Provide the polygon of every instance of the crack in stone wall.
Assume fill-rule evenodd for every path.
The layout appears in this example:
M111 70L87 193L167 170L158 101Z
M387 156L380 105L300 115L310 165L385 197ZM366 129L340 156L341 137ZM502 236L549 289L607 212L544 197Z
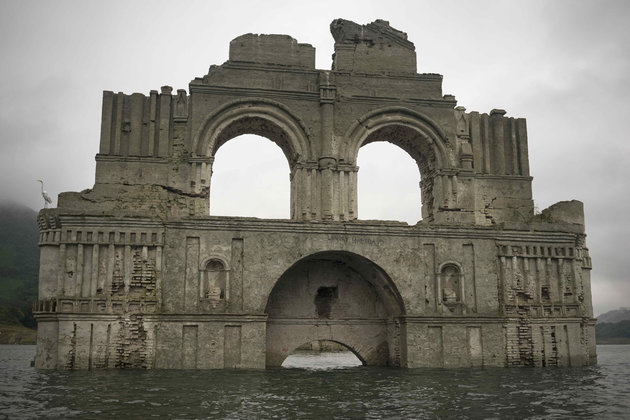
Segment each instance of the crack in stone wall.
M71 370L75 368L76 361L77 343L77 324L73 322L73 326L72 335L70 341L70 349L68 353L66 368Z

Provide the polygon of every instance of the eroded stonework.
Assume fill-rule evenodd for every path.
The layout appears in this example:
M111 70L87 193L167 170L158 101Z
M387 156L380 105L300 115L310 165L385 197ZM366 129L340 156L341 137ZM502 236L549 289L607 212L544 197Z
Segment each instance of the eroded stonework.
M104 92L100 147L96 160L96 183L90 191L60 193L57 208L39 212L41 265L36 315L39 323L36 367L63 369L118 368L259 368L279 366L295 348L315 340L331 340L349 347L365 364L416 367L507 366L572 366L596 363L590 287L590 259L586 248L582 202L560 202L536 216L533 210L525 119L507 117L502 109L482 114L457 106L454 96L442 95L440 74L417 74L415 48L404 33L379 20L364 26L340 19L330 24L335 43L332 70L315 70L315 49L286 35L243 35L231 41L228 61L189 83L189 92L165 87L148 95ZM267 137L282 148L291 169L291 219L283 220L210 216L212 167L217 150L227 141L245 133ZM405 150L417 163L421 176L422 220L414 226L395 221L357 221L357 156L361 145L385 140Z

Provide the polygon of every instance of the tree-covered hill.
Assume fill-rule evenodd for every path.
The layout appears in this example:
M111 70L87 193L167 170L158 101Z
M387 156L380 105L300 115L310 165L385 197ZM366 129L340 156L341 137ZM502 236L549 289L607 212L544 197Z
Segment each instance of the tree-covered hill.
M14 203L0 202L0 323L4 324L23 325L33 329L36 325L32 315L32 303L37 299L37 284L39 268L39 260L37 216L37 212L27 207Z
M612 323L598 323L596 326L596 338L598 344L630 344L630 320L623 320L623 321Z

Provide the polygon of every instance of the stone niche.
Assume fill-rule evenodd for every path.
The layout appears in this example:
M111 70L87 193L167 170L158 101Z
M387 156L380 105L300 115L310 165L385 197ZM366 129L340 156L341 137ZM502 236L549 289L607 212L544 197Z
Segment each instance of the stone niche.
M280 366L290 353L307 343L332 342L351 350L364 364L405 367L528 366L576 366L596 363L590 280L591 261L585 241L583 203L565 200L535 215L531 191L526 122L498 108L486 113L470 112L442 90L442 75L418 73L415 47L405 34L382 19L363 25L339 18L330 25L335 51L331 70L315 69L315 49L286 35L242 35L231 41L228 61L191 80L187 90L164 86L147 94L104 91L100 142L95 140L96 174L93 189L59 194L58 207L39 212L40 258L39 297L34 309L38 322L36 367L54 369L133 368L182 369L262 368ZM290 168L290 220L212 216L212 169L218 149L240 134L260 134L279 145ZM364 144L387 141L410 155L419 168L422 221L414 225L390 221L360 221L357 206L358 152Z

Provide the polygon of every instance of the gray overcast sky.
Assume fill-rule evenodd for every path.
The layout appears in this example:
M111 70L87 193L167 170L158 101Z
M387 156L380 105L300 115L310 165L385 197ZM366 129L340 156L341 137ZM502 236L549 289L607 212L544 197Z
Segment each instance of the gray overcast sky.
M340 17L364 24L381 17L406 33L416 46L419 72L444 74L443 93L453 94L468 110L487 112L494 108L505 108L510 116L527 118L531 169L534 180L534 199L541 210L560 200L579 199L585 203L588 240L594 267L592 275L595 314L630 304L630 276L624 267L626 239L630 237L630 196L628 192L630 143L630 2L626 1L385 1L169 1L0 1L0 199L18 202L36 209L43 206L36 178L43 178L51 195L90 188L94 182L94 156L98 149L102 90L146 93L163 85L187 89L189 80L206 74L209 66L227 61L229 41L244 33L284 33L317 48L317 68L330 69L333 41L328 28L331 21ZM288 217L288 165L272 142L237 139L219 150L213 181L213 212ZM394 146L367 145L358 158L362 171L359 201L361 219L382 217L417 222L417 171ZM266 194L250 204L223 197L224 191L237 189L245 167L254 172L275 165L280 182L255 187ZM387 185L367 172L378 173L379 168L400 168ZM245 146L252 157L263 156L274 165L254 159L234 165L236 155ZM367 188L394 193L393 199L365 192ZM398 213L382 208L382 203L398 202ZM400 179L410 180L407 189L397 186Z

